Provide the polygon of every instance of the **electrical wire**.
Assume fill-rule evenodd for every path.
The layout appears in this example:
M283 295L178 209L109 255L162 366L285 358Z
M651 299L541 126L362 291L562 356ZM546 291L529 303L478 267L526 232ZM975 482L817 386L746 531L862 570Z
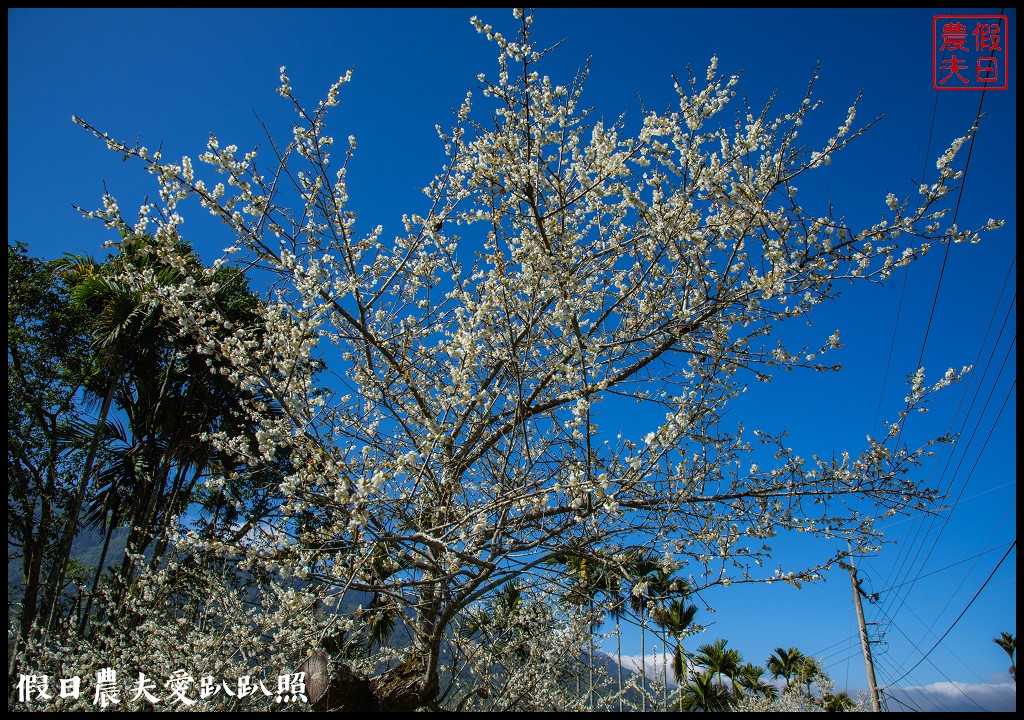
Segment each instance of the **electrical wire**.
M958 196L953 215L953 223L955 226L966 185L969 168L975 142L982 115L982 110L986 91L983 87L977 111L969 146L962 179L960 184ZM897 557L897 561L894 565L895 569L895 576L890 572L890 579L886 584L892 585L903 571L912 548L917 546L918 550L914 555L914 559L910 564L911 569L919 556L924 543L923 538L918 546L918 539L924 526L923 519L914 533L913 539L904 548ZM950 251L950 243L946 243L946 246L934 295L923 340L921 346L917 366L921 367L930 331L934 318L935 311ZM936 100L933 106L932 118L929 131L929 136L927 145L930 150L931 140L937 115L938 91L936 91ZM926 176L928 151L926 150L922 174L922 183ZM929 530L925 534L925 538L930 533L930 529L934 526L934 518L928 525ZM883 380L883 395L886 381L888 377L888 366L887 364L886 374ZM897 446L905 425L905 423L900 426L900 433L897 439ZM903 295L901 292L900 305L900 309L897 314L898 318L902 308ZM937 538L932 542L932 549L934 549ZM891 359L893 350L891 345L889 354ZM984 345L984 340L979 351L979 357ZM994 57L995 50L994 47L990 56ZM1004 13L1005 8L1000 11L1000 15ZM896 334L894 329L893 343ZM881 406L881 397L879 403L879 409ZM876 411L876 425L878 414ZM909 568L906 575L910 574ZM961 489L960 495L962 495L963 489ZM927 559L922 565L926 565ZM954 452L951 448L950 453ZM996 307L998 308L998 301Z
M1016 379L1014 379L981 447L962 485L956 499L944 517L943 522L922 563L922 568L926 565L937 545L939 539L945 530L969 482L989 443L1009 400L1015 389ZM901 594L904 598L908 595L913 586L914 581L909 582L910 587ZM971 436L972 441L977 430L982 418L979 417ZM959 469L966 454L966 450L954 472L954 476ZM986 401L986 408L991 397L991 392L989 397ZM936 519L932 518L930 523L934 524ZM993 384L992 391L994 392L996 385ZM1009 351L1006 356L1009 357Z
M995 573L1012 551L1017 543L1015 539L982 585L958 616L931 648L927 651L917 663L889 685L893 685L907 676L923 662L928 657L955 626L978 597L991 580Z
M968 557L922 575L918 575L914 580L906 581L898 585L891 586L879 592L879 594L886 593L903 586L907 584L911 584L917 580L925 578L969 561L977 559L985 555L996 551L1012 543L1012 541L983 551L975 555Z
M1007 403L1015 387L1016 378L1014 379L981 448L978 452L970 470L961 485L956 498L952 505L945 513L942 523L934 537L928 550L920 564L922 570L927 564L963 495L978 463L984 454L993 433L998 424ZM952 479L958 475L979 428L984 415L978 416L960 459L952 473L949 483L943 492L947 494L951 491L953 483ZM928 520L928 528L918 545L917 541L923 524L919 525L912 544L917 544L917 549L906 573L907 577L917 563L926 541L938 519L934 516ZM1007 351L985 403L985 409L989 407L994 392L1015 344L1015 336ZM890 606L898 602L909 593L913 586L913 581L909 581L910 588L892 598L886 605ZM958 436L962 437L964 426L962 425ZM906 566L907 560L905 556L903 563ZM945 473L949 463L942 472ZM964 420L965 425L969 414ZM909 584L905 582L899 585Z

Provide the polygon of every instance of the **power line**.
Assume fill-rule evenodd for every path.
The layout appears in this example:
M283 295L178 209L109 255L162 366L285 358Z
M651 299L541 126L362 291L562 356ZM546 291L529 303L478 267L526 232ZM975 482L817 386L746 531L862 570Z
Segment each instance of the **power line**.
M945 475L963 435L964 429L973 410L975 403L990 369L995 350L1000 344L1003 332L1012 313L1015 302L1015 294L1014 294L1003 320L989 356L985 363L985 369L981 374L975 387L975 391L967 410L960 428L950 449L947 462L940 475ZM1002 299L1005 294L1009 281L1012 275L1016 255L1014 254L1009 266L993 311L973 364L974 367L979 367L982 353L985 347L995 319L997 310L1002 303ZM898 576L906 565L910 556L911 548L917 545L918 549L913 559L909 564L911 568L915 565L923 547L924 539L921 540L921 546L917 544L924 525L923 519L917 526L912 540L899 555L895 572L890 572L890 577ZM953 415L954 419L960 414L966 394L966 387L965 392L961 395L961 399ZM936 519L932 518L928 524L928 529L926 536L934 525ZM947 487L944 492L948 493L952 486L953 482L951 478ZM980 417L970 438L973 438L980 422ZM927 557L922 564L922 569L927 561ZM938 538L932 544L933 550ZM998 377L993 386L998 383ZM906 575L912 571L908 569ZM964 458L967 452L965 448ZM1006 357L1003 362L1005 366ZM969 440L967 446L971 445ZM956 471L952 476L955 477Z
M1014 379L981 447L967 475L964 479L957 496L951 507L945 514L943 521L929 548L921 565L922 569L926 566L962 497L971 478L986 449L1011 395L1015 387L1016 379ZM962 455L952 475L946 493L952 488L953 479L959 472L967 456L968 450L974 439L984 416L983 413L976 421ZM985 402L985 407L988 407L998 383L999 378L1008 360L1015 343L1015 338L1008 349L996 378L992 385L989 395ZM913 559L910 563L911 568L916 564L924 545L924 540L922 540ZM936 522L936 518L932 517L929 521L927 536ZM903 598L909 593L909 589L902 594ZM898 599L898 594L890 604ZM914 581L909 582L912 588ZM913 542L916 543L917 536ZM907 575L911 574L909 569ZM964 421L966 425L966 416ZM900 583L904 585L909 583Z
M922 700L929 700L936 709L949 710L943 702L942 698L938 696L927 686L923 685L919 685L915 689ZM884 666L881 671L884 677L890 677L899 671L889 669L893 664L889 657L884 657L882 663ZM905 700L915 706L918 711L925 711L929 708L922 708L909 694L905 696ZM885 688L890 691L885 696L892 698L891 689L890 685ZM898 688L905 693L909 693L907 688Z
M922 568L926 565L938 542L946 528L973 474L985 451L1006 406L1015 388L1016 379L1014 379L981 447L961 487L956 499L945 515L943 522L928 551L922 564ZM967 446L969 446L981 421L981 417L979 417ZM966 455L966 450L954 473L958 472ZM989 397L986 401L986 408L991 397L991 392ZM904 597L909 593L909 589L903 593ZM996 387L994 383L992 389L993 393ZM913 580L909 584L913 587ZM934 518L930 521L934 524Z
M971 702L983 710L985 709L981 706L969 696L933 662L929 659L928 661L932 668ZM908 636L897 624L893 618L883 615L886 619L890 627L899 632L910 645L919 650L917 643ZM944 707L940 699L936 697L924 686L920 686L920 691L928 695L937 706ZM984 683L982 678L961 660L961 663L965 665L980 681ZM925 624L911 609L910 611L917 620ZM888 664L889 660L887 656L884 661ZM899 671L898 667L892 674Z
M895 619L883 614L889 626L893 629L900 633L909 644L915 649L921 652L917 642L911 639L897 623ZM956 659L972 674L976 677L981 684L985 685L989 684L974 669L960 658L955 652L951 652L952 656ZM907 604L906 608L917 621L931 633L930 624L923 619ZM935 663L928 659L929 665L950 684L956 686L955 682L944 673ZM959 687L956 689L966 696ZM994 692L999 693L992 688Z
M964 609L936 642L922 657L917 663L889 685L893 685L907 676L927 658L950 632L964 615L987 585L996 572L1016 545L1016 539L1011 545L981 586Z
M891 366L892 359L895 347L898 329L902 315L902 311L908 279L912 265L907 267L903 274L903 278L889 349L875 416L871 429L876 432ZM928 163L937 114L939 94L936 89L935 96L920 178L919 185L923 185L927 176ZM920 198L918 207L925 201Z
M982 557L987 554L994 552L1013 543L1011 542L983 551L975 555L955 562L925 574L919 575L912 580L901 583L887 588L878 594L885 593L907 584L911 584L920 579L939 573L975 559Z
M964 190L966 186L972 153L982 114L983 104L987 88L983 87L974 123L972 129L969 147L952 222L955 227ZM927 343L950 250L951 243L947 242L928 320L924 337L922 341L917 367L921 367L925 350ZM934 126L937 105L938 91L936 91L936 102L933 108L932 126ZM898 445L906 423L902 423L896 441ZM916 535L908 547L908 548L916 543ZM994 57L995 49L993 48L990 56ZM929 149L932 129L929 133ZM925 165L927 169L927 153L926 151ZM1002 9L1000 15L1004 14Z
M952 225L956 226L959 211L965 187L974 145L982 115L982 109L987 87L983 87L980 98L975 122L973 126L962 178L953 215ZM952 242L947 242L932 304L918 361L918 368L921 366L942 282ZM996 56L994 47L991 52L990 57Z

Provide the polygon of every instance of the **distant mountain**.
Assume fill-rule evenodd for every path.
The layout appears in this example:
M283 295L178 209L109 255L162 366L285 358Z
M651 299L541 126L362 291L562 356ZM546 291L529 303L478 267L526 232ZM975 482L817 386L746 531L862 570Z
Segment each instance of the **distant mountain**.
M71 557L90 572L94 571L99 561L105 537L103 533L91 528L83 528L73 540ZM20 602L23 589L22 560L20 553L15 557L11 557L16 551L9 543L8 580L9 612L12 604ZM114 532L104 561L105 565L119 565L123 559L128 533L127 528L118 528Z

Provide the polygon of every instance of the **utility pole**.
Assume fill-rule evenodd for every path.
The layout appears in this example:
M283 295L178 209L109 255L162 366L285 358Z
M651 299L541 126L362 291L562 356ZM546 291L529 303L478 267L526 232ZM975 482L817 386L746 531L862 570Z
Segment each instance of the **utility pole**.
M862 606L861 595L868 596L860 587L860 582L857 578L855 566L851 563L847 566L850 573L852 583L855 607L857 615L861 641L864 656L872 709L876 712L881 712L881 708L872 659L870 646Z

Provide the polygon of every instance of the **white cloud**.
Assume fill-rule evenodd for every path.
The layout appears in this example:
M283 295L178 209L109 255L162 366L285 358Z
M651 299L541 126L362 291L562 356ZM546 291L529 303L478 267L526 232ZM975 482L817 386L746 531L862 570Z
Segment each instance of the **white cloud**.
M649 653L644 656L638 655L621 655L622 668L639 674L643 657L647 678L652 679L662 679L664 671L664 661L660 650L656 653ZM674 687L675 683L673 679L671 666L668 670L668 681L670 687ZM617 662L617 656L613 653L603 652L613 662ZM671 663L672 658L670 654L667 660Z
M884 694L889 711L967 711L1012 712L1016 710L1016 685L1012 682L986 683L939 682L921 686L885 689ZM639 673L641 665L641 656L645 658L646 672L649 679L661 679L664 665L660 650L656 653L649 653L645 656L623 654L621 658L623 669ZM616 654L604 651L604 655L614 662ZM669 675L670 688L675 686L670 670ZM856 697L858 693L855 689L849 689L850 695Z
M645 656L638 655L629 655L623 654L621 657L621 663L624 668L634 672L640 672L641 664L645 665L647 673L650 677L656 667L660 670L662 664L661 653L656 655L652 653ZM617 656L608 652L604 653L612 660L617 660ZM642 656L645 661L641 663Z
M887 688L884 693L888 700L888 710L893 711L977 711L1004 712L1016 710L1016 687L1014 683L981 684L977 683L939 682L921 686L915 686L903 688Z

